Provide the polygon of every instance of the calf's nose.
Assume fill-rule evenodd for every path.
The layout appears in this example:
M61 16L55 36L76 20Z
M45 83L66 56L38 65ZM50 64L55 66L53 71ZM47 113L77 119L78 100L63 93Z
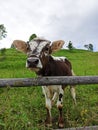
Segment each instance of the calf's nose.
M27 63L29 64L33 64L37 65L39 61L38 59L27 59Z

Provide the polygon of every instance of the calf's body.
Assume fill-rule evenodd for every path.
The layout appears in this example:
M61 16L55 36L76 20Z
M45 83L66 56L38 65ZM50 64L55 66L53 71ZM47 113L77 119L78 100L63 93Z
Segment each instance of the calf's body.
M19 48L17 43L17 49L21 51L25 52L27 52L28 56L26 63L26 67L34 71L39 76L73 76L72 66L70 62L64 57L54 57L50 54L54 51L56 51L58 50L63 46L64 42L65 41L60 40L53 42L51 46L50 44L51 42L45 39L39 38L34 38L31 42L30 40L29 47L24 47L27 45L23 43L19 44ZM55 102L57 99L57 107L59 111L58 126L61 128L65 127L64 126L63 114L62 111L63 107L63 103L64 87L65 89L66 85L51 85L49 86L42 86L43 92L45 96L45 98L47 114L46 118L45 123L46 126L50 126L52 123L52 116L51 112L52 106ZM75 88L72 84L70 87L71 93L75 103L76 103L75 92ZM27 49L24 51L22 50L21 48Z
M63 106L63 100L64 88L67 86L65 85L53 85L49 86L42 86L43 92L45 96L46 105L47 113L46 121L45 122L47 126L51 125L52 121L51 109L53 104L54 104L57 99L57 107L59 111L59 115L58 122L59 127L62 128L64 127L64 123L62 110ZM47 62L46 66L36 73L39 75L44 76L72 76L73 74L71 63L65 58L63 56L63 59L55 57L49 56L48 62ZM71 93L75 103L76 103L75 94L75 90L74 86L71 86Z

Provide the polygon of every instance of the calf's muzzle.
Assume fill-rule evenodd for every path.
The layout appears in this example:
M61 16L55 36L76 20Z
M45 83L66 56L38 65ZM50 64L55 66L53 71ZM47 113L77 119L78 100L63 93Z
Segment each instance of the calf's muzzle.
M26 67L29 68L33 68L37 67L38 63L39 63L39 59L36 57L32 57L27 59Z

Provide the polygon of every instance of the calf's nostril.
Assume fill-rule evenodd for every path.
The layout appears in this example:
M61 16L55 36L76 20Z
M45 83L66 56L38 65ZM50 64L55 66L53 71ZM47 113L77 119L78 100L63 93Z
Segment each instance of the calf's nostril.
M28 61L27 59L27 63L30 63L29 59Z
M33 62L33 63L38 64L38 59L35 59Z

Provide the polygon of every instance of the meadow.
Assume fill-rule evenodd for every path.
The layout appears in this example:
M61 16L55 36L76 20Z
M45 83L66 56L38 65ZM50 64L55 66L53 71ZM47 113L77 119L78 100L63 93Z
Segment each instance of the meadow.
M0 130L42 130L46 129L44 125L44 121L46 116L45 104L45 100L40 86L33 87L17 88L12 88L9 86L5 88L0 88ZM98 125L98 84L96 85L77 85L76 87L77 99L77 106L74 106L70 93L69 88L69 86L66 90L64 96L64 102L63 111L65 123L65 127L74 127L89 126ZM0 52L0 78L23 78L36 77L36 74L25 67L25 64L27 56L24 54L13 49L7 49L5 53L3 56ZM92 52L84 50L73 50L71 51L63 49L52 55L57 56L64 56L68 58L72 63L74 72L78 76L94 75L98 75L98 52ZM57 126L58 114L57 110L56 105L55 105L52 110L53 119L53 129L58 128ZM51 130L52 128L47 128Z

